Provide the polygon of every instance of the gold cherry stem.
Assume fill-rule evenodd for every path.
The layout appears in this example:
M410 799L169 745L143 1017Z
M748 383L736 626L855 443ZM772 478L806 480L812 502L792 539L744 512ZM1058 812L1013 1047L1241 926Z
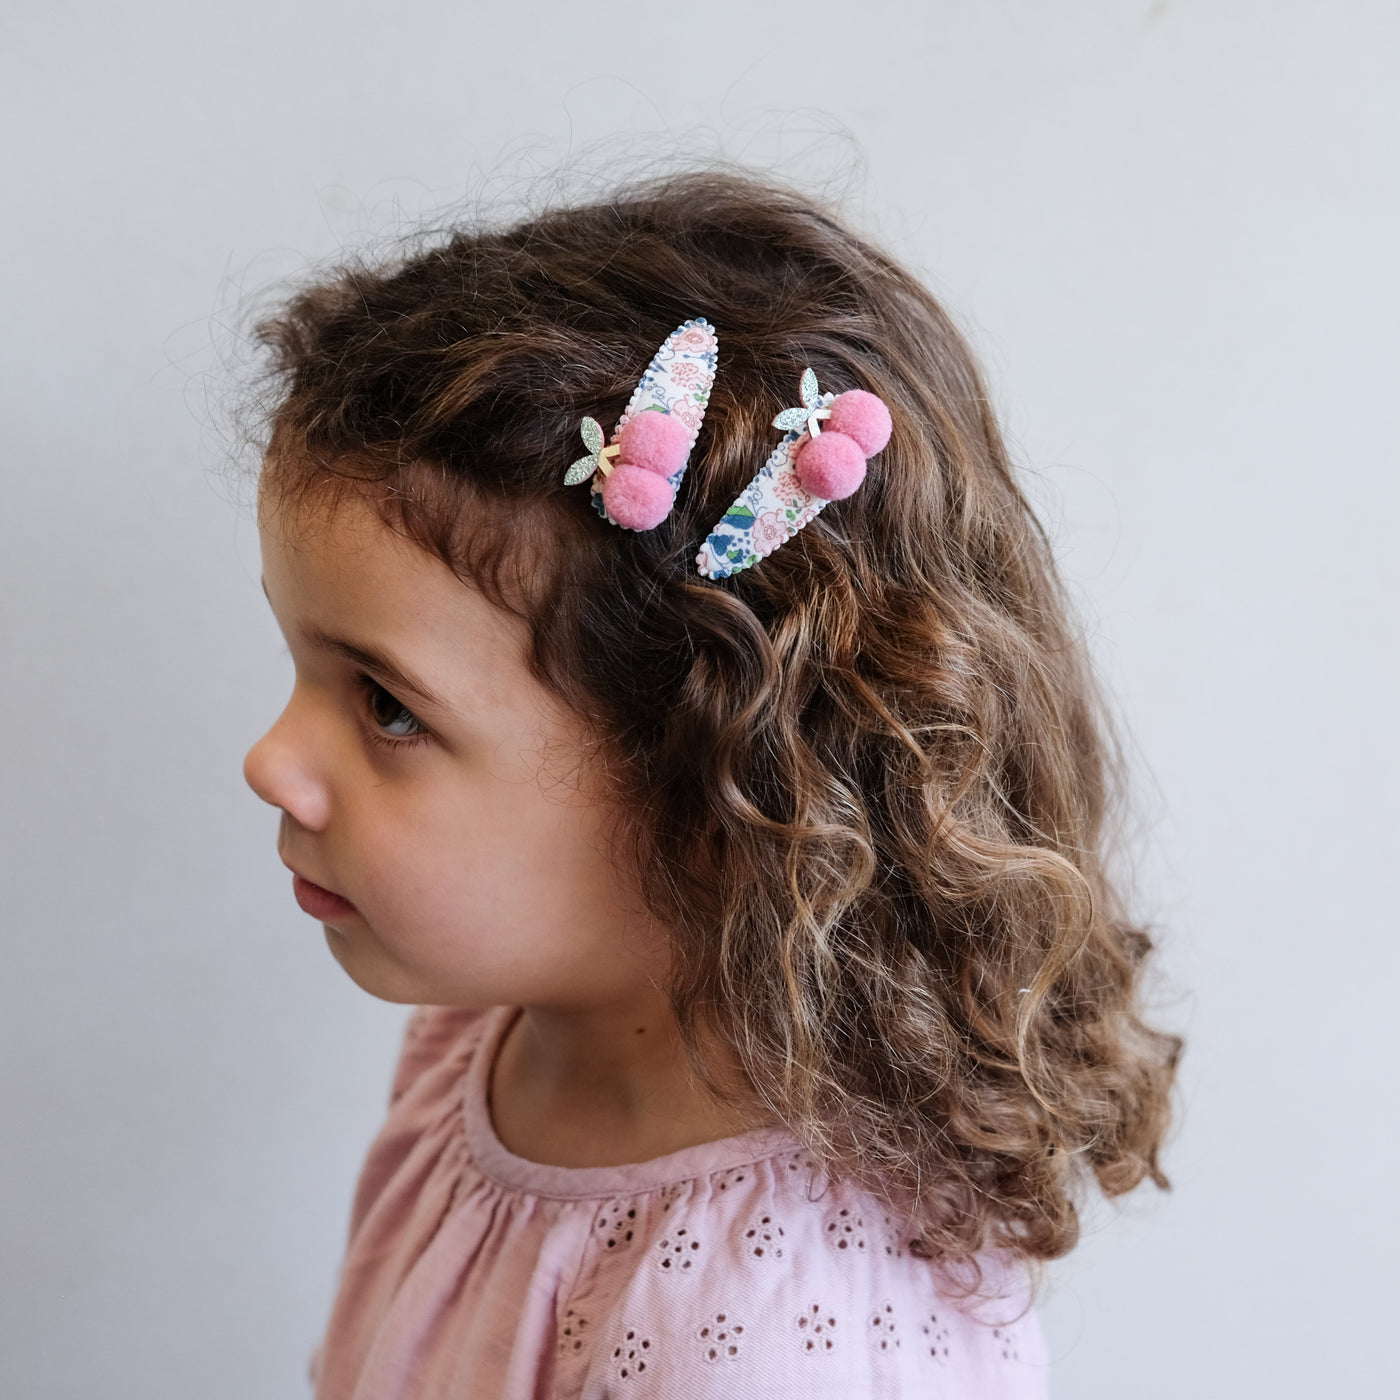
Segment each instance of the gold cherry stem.
M822 408L813 411L809 416L807 423L810 437L814 439L820 435L821 430L817 423L819 419L828 419L832 416L830 408Z
M614 444L602 449L598 455L598 469L605 479L610 475L614 465L606 459L617 456L620 452L620 445Z

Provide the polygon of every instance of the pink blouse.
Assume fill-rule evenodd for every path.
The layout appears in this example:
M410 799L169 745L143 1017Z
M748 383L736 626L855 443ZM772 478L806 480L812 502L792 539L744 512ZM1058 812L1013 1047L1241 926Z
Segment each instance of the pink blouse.
M1021 1273L987 1264L986 1275L1004 1280L1000 1298L960 1305L940 1291L931 1265L909 1253L907 1233L873 1198L821 1179L791 1135L769 1129L700 1145L635 1165L577 1169L531 1163L510 1153L495 1136L487 1105L490 1068L516 1010L504 1006L484 1012L422 1007L410 1019L386 1120L369 1152L355 1196L348 1248L330 1321L312 1368L317 1400L672 1400L867 1397L880 1400L1045 1400L1046 1354Z

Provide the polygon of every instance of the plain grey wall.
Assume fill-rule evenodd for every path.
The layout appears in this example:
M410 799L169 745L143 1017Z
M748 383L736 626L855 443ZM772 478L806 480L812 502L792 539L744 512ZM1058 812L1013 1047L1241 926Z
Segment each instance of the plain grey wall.
M29 1400L295 1397L329 1298L354 1172L380 1114L401 1015L353 989L295 907L273 849L275 818L241 786L241 754L281 705L290 669L257 588L253 530L206 473L222 452L203 400L220 375L229 307L261 283L483 189L507 196L606 137L621 151L717 151L805 178L842 170L850 215L921 270L972 332L1133 734L1144 774L1143 910L1161 929L1174 1021L1191 1035L1172 1194L1095 1212L1081 1249L1057 1270L1045 1311L1061 1398L1371 1395L1385 1386L1394 1304L1395 737L1397 185L1397 8L1380 0L1006 0L665 6L253 0L230 6L8 0L0 9L4 198L0 428L5 472L0 587L9 712L4 741L0 1392Z

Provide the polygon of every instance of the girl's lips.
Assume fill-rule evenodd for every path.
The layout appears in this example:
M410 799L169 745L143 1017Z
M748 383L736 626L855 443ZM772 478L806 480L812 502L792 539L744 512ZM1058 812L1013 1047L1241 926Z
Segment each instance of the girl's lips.
M323 922L331 922L354 915L358 912L351 903L333 892L325 889L294 873L293 884L294 897L302 910L310 916Z

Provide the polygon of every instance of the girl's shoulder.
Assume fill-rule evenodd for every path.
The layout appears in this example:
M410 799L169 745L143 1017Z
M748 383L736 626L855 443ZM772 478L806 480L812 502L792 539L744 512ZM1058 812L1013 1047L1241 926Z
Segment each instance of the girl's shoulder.
M405 1024L400 1050L391 1081L388 1116L382 1124L360 1170L351 1209L350 1236L352 1247L371 1213L419 1143L431 1138L441 1150L454 1138L453 1087L460 1082L487 1025L488 1011L437 1006L416 1006Z
M492 1130L487 1103L488 1070L512 1009L419 1008L407 1021L390 1111L362 1169L339 1296L326 1338L324 1394L348 1393L372 1360L441 1379L443 1394L467 1374L484 1394L503 1355L559 1400L603 1400L623 1393L694 1400L740 1394L878 1397L895 1400L935 1393L949 1400L1042 1400L1046 1389L1043 1350L1020 1273L988 1271L988 1298L973 1306L935 1272L900 1219L850 1185L829 1183L793 1136L772 1129L696 1146L646 1162L607 1168L561 1168L510 1155ZM454 1300L444 1312L411 1302L429 1296Z
M405 1024L401 1047L390 1090L390 1103L395 1104L428 1072L448 1061L460 1064L469 1059L484 1033L489 1016L489 1009L440 1006L416 1006Z
M580 1273L560 1349L565 1381L574 1342L583 1375L562 1391L592 1400L615 1393L621 1384L646 1380L649 1395L732 1396L742 1381L772 1395L909 1397L934 1393L956 1400L1044 1400L1047 1358L1022 1270L990 1258L979 1261L980 1287L973 1293L969 1272L939 1272L922 1251L905 1223L859 1189L824 1182L803 1149L797 1148L602 1204L595 1225L591 1259Z

